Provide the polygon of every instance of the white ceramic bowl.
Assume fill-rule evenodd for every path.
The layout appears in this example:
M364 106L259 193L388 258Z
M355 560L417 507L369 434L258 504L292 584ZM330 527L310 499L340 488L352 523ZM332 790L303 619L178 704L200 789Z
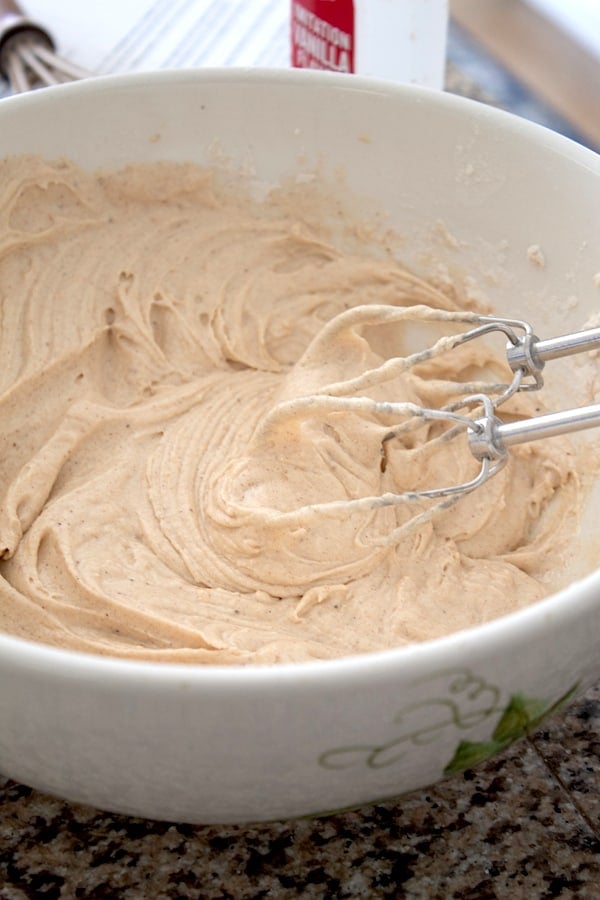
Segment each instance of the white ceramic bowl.
M431 783L492 753L534 726L562 698L582 689L600 674L600 535L594 507L599 491L589 503L572 585L535 606L480 627L405 649L319 663L223 668L132 663L60 651L0 635L0 772L45 791L112 811L170 820L209 823L265 820L319 813L393 796ZM483 105L427 90L312 72L206 71L103 78L0 102L0 155L30 151L52 158L66 154L88 168L159 159L213 161L217 153L252 171L259 182L271 184L286 175L314 169L338 178L366 209L382 209L405 236L405 260L424 272L433 257L481 282L500 313L530 318L547 336L578 328L600 309L600 157L559 136ZM557 362L552 369L557 395L567 404L578 402L568 363ZM528 247L541 247L546 266L533 266Z

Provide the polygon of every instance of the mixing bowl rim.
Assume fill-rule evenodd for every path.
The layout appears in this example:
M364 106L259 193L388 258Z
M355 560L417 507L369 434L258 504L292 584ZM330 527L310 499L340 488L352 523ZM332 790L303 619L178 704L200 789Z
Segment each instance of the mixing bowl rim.
M349 93L367 93L403 99L407 102L428 103L471 114L479 121L497 122L507 132L517 133L539 145L540 141L549 149L600 173L600 154L576 141L541 124L526 119L514 113L468 97L419 85L398 83L369 76L339 73L322 70L274 67L261 67L224 66L216 67L174 69L170 68L135 72L104 74L85 79L52 86L39 90L5 97L0 104L0 116L9 115L15 107L47 105L54 100L75 98L79 95L101 96L108 92L133 89L150 90L157 84L163 83L167 86L190 84L198 85L215 83L262 84L299 88L312 87L327 87Z

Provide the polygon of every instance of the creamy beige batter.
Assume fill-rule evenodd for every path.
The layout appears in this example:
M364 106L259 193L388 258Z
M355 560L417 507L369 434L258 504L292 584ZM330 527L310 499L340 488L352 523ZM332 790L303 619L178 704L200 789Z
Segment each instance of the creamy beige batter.
M389 253L345 244L295 210L294 197L281 190L259 202L232 188L219 187L210 172L186 165L136 166L113 174L88 175L71 165L19 157L0 166L0 445L0 630L34 640L84 651L149 660L212 663L268 663L337 657L425 640L491 619L541 598L560 582L561 556L575 527L578 493L573 456L564 440L540 442L515 449L510 465L490 483L416 528L397 531L421 507L347 508L346 500L461 481L477 470L463 440L430 443L440 426L433 423L385 442L398 417L381 411L347 409L334 398L357 396L438 406L455 394L454 382L504 377L490 349L478 342L421 365L360 381L364 373L407 353L412 340L430 343L443 332L420 321L414 305L454 311L462 304L457 291L424 283L403 270ZM531 412L534 400L512 402L512 415Z

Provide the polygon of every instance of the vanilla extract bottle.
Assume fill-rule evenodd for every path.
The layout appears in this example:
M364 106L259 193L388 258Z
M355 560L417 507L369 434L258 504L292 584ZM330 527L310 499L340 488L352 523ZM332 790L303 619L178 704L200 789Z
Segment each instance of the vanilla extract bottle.
M322 69L345 73L354 73L442 89L444 84L448 9L448 0L291 0L291 63L293 67Z

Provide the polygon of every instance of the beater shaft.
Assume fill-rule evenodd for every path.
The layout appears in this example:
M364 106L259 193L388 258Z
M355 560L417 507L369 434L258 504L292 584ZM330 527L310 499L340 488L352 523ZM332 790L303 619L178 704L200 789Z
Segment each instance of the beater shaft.
M549 339L541 340L530 334L526 334L520 338L516 344L509 342L507 346L507 359L513 372L521 370L526 374L533 375L540 372L546 361L559 358L593 349L600 348L600 328L594 328Z
M564 411L554 412L524 420L505 423L492 413L473 421L473 428L468 431L469 448L477 460L497 460L506 456L509 446L600 426L600 403Z

